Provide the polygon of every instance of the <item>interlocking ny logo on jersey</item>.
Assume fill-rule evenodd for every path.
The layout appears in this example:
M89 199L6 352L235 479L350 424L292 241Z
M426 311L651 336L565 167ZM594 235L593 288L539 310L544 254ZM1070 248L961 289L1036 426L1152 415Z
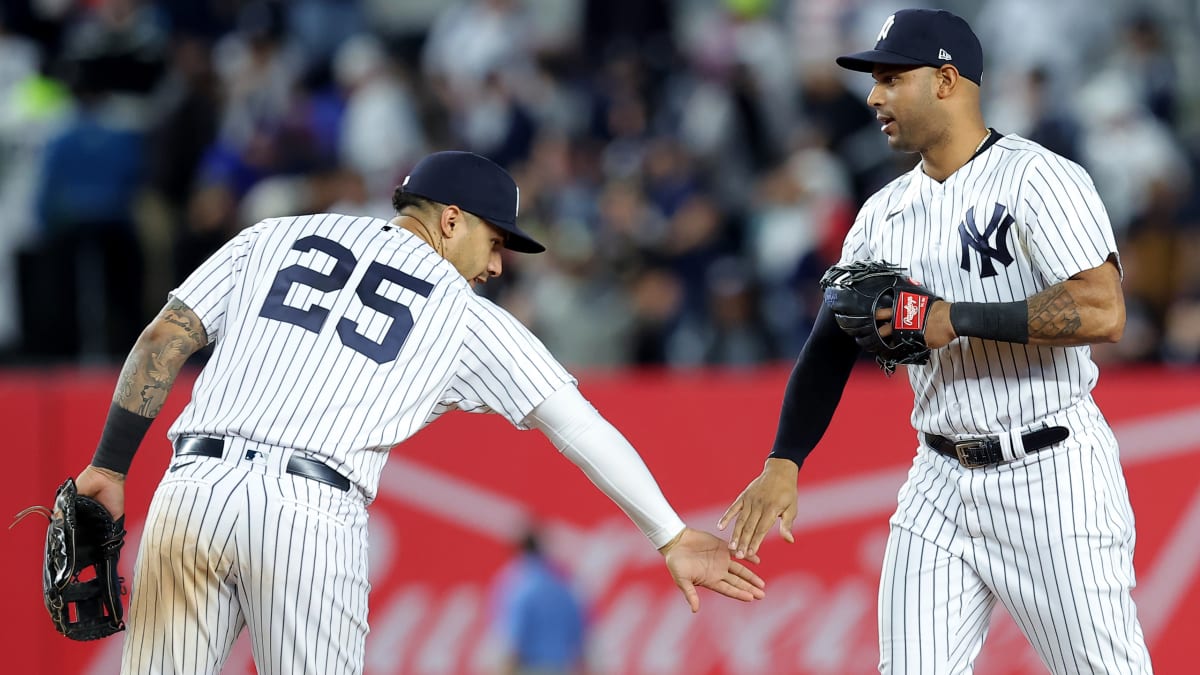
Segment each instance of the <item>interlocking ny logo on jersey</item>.
M997 202L986 228L981 234L975 222L974 207L968 208L964 220L958 227L961 243L962 253L960 266L964 271L971 272L971 261L970 250L978 251L980 258L980 278L987 278L997 275L993 260L999 261L1002 265L1007 266L1013 262L1013 256L1008 252L1007 241L1007 232L1015 220L1007 211L1005 207ZM995 235L995 248L988 243Z

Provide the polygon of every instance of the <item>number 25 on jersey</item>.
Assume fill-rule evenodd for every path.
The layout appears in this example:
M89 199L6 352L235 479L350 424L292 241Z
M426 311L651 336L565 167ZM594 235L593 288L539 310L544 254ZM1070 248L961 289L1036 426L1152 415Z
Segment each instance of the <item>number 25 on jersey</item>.
M311 234L296 241L291 249L302 252L320 251L335 259L335 266L326 274L299 264L290 265L277 272L259 314L263 317L295 325L314 333L319 333L331 311L315 303L304 309L285 305L284 301L294 282L322 292L335 292L344 288L358 261L351 251L334 241ZM428 297L433 288L433 284L373 260L354 292L364 305L391 318L392 322L380 342L376 342L358 332L358 324L345 317L338 319L336 331L343 344L380 364L395 360L413 326L412 313L407 305L387 298L379 293L382 283L387 281L408 289L423 297Z

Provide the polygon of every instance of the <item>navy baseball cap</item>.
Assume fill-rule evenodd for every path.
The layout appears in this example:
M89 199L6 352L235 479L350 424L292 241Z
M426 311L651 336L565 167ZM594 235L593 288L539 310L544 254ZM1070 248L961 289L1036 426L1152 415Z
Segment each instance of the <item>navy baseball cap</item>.
M507 233L505 247L518 252L541 253L546 248L516 226L516 219L519 208L519 188L507 171L492 161L478 154L462 151L445 151L427 155L416 164L401 185L403 191L443 204L457 206Z
M835 63L846 69L871 73L875 64L940 67L947 64L955 66L961 75L977 84L981 84L983 65L982 47L976 35L964 19L946 10L907 9L896 12L887 18L877 37L875 49L838 57Z

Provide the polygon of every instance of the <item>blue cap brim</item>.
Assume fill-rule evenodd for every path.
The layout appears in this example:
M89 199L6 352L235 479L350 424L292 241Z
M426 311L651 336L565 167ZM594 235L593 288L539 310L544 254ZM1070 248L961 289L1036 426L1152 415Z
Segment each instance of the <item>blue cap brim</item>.
M529 235L521 230L513 223L503 223L492 221L486 221L494 226L507 233L504 244L505 248L518 252L525 253L540 253L546 250L545 246L535 240Z
M546 250L545 246L535 240L527 233L518 228L514 220L489 217L487 215L468 211L485 222L506 233L504 247L510 250L523 253L540 253Z
M870 50L842 56L835 58L837 65L850 70L861 72L872 72L877 64L908 66L933 66L929 63L909 57L881 50Z
M495 219L491 219L484 215L463 209L469 213L503 231L507 234L505 238L505 248L522 253L540 253L545 251L546 247L535 240L528 234L518 228L514 222ZM440 201L437 197L422 193L428 191L415 191L405 187L405 191L414 195L435 201Z

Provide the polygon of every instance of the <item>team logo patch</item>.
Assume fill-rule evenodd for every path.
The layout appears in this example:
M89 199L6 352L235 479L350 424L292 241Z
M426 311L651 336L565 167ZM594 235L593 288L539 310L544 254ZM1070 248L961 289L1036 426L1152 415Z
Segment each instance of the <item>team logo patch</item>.
M971 250L979 254L980 278L996 277L997 273L993 260L1007 267L1015 260L1008 249L1007 237L1009 229L1016 221L1003 204L996 203L987 225L981 230L976 222L974 206L968 208L963 221L957 226L961 244L961 269L967 272L971 272ZM995 245L990 244L994 239Z
M894 317L893 328L899 330L924 330L926 309L929 301L928 296L913 293L905 291L900 291L896 304L897 310Z

